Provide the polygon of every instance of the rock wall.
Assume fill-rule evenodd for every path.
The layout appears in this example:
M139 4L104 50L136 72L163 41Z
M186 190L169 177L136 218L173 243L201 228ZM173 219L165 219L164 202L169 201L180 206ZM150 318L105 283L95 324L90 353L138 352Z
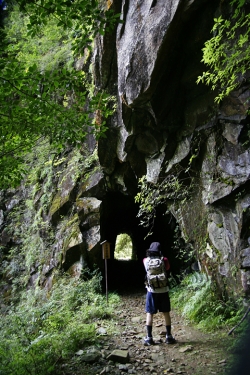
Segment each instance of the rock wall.
M114 92L113 82L117 82L118 111L110 123L108 139L112 141L110 151L105 153L106 141L99 141L99 158L105 174L110 182L110 186L114 186L125 194L134 195L135 185L140 177L146 174L148 181L154 183L175 172L177 167L187 168L192 163L189 173L194 181L194 189L187 203L183 206L175 202L171 207L171 212L181 229L183 239L192 246L203 270L214 277L223 293L236 297L243 291L248 295L250 291L249 245L250 241L249 214L250 201L249 180L250 173L248 108L250 91L248 86L243 86L228 97L219 107L214 104L215 94L202 84L196 85L196 78L205 70L200 61L202 57L201 50L205 41L209 39L214 17L221 13L221 5L219 1L176 1L167 2L163 0L151 1L134 1L122 0L121 5L121 22L116 31L116 42L109 43L111 39L109 35L99 38L96 48L99 64L95 66L100 85ZM112 71L110 83L104 79L106 72L117 65L117 70ZM112 59L116 56L116 65L112 60L104 59L105 51ZM113 1L113 6L118 7L120 1Z
M1 247L2 276L6 294L10 291L15 274L27 270L29 286L37 282L50 288L56 269L62 269L78 275L87 264L103 266L100 242L106 240L111 241L112 257L116 236L122 232L130 233L139 264L133 266L137 279L143 271L141 260L149 243L153 240L161 241L166 250L175 274L180 273L183 266L174 243L174 235L179 227L179 239L187 250L193 252L202 270L212 276L217 282L222 294L237 298L242 292L247 296L250 292L250 150L248 117L246 113L250 92L248 86L242 86L225 100L219 108L214 103L214 93L204 85L196 84L197 77L204 69L201 62L203 42L209 39L214 17L220 13L220 1L198 0L183 1L179 0L114 0L109 2L115 12L120 12L122 21L114 31L96 38L92 64L92 72L97 90L101 88L117 97L117 110L108 123L107 137L96 142L90 137L80 152L68 150L57 160L53 160L50 171L37 173L34 180L16 190L2 192L0 203ZM144 175L153 184L177 172L179 176L193 182L188 201L183 204L177 201L168 203L170 214L164 215L164 207L158 211L152 236L144 240L147 231L139 225L138 207L134 202L134 197L138 191L138 179ZM112 258L109 265L114 284L123 271L127 279L127 265L119 268ZM36 257L26 257L31 246L39 250ZM29 238L36 238L36 242L28 247L25 232Z

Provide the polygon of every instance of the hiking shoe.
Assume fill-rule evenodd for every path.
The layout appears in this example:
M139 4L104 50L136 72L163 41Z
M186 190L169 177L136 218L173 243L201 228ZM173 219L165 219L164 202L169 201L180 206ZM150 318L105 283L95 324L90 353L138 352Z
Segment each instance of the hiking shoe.
M155 342L154 342L152 337L147 337L145 338L144 339L144 345L146 346L150 346L155 344Z
M176 343L176 341L172 335L167 335L166 337L166 341L164 341L168 344L172 344Z

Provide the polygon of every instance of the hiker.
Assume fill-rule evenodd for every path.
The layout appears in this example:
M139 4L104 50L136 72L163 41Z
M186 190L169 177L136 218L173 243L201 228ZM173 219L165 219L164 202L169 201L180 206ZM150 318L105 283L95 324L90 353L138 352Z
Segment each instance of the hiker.
M158 312L162 312L165 320L166 330L166 338L165 342L168 344L173 344L177 341L172 336L171 332L170 301L168 293L169 289L167 281L167 270L169 270L170 266L168 259L166 257L162 257L161 246L159 242L153 242L150 246L146 253L147 257L143 259L144 266L147 273L145 282L147 290L145 312L146 310L146 322L147 336L144 340L144 345L148 346L150 345L154 345L152 334L153 319L153 315ZM155 264L159 265L157 270Z

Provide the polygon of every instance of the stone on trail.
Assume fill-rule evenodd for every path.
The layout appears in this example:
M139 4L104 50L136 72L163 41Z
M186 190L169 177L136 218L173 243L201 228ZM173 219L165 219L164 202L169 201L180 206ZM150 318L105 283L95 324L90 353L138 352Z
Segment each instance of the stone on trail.
M163 352L159 352L161 353L152 353L151 358L153 361L159 363L157 364L161 363L165 363L165 359L163 355Z
M124 332L124 334L129 335L136 335L139 333L135 330L128 330Z
M119 350L124 350L122 351L128 350L128 346L124 346L119 348L121 349Z
M142 318L139 316L135 317L132 317L131 321L134 323L139 323L140 322Z
M79 356L80 356L85 352L82 350L80 350L75 353L75 354Z
M127 366L123 364L119 364L118 369L122 371L128 371L128 367Z
M160 350L160 346L158 345L154 345L152 351L154 353L158 353Z
M107 357L109 353L108 354L107 350L103 349L102 348L101 353L102 358L106 358Z
M159 327L161 327L163 324L162 323L158 323L154 326Z
M105 374L109 374L111 371L110 367L108 366L107 366L104 368L103 369L100 374L101 375Z
M226 359L222 359L224 360L219 361L219 364L223 364L227 362Z
M187 346L180 348L179 351L180 353L184 353L187 352L192 351L193 347L194 346L188 345Z
M99 327L97 331L98 333L98 334L102 335L106 335L107 333L106 329L102 327L100 327L100 329Z
M90 347L89 349L82 351L80 350L75 354L80 355L81 355L81 360L84 362L89 363L93 363L97 362L100 358L101 356L101 352L94 347ZM78 353L83 352L80 354Z
M160 343L162 342L162 339L160 335L155 335L154 338L155 343L159 344Z
M118 362L124 364L128 362L129 360L129 352L126 350L115 349L107 358L109 360L113 360L111 361Z

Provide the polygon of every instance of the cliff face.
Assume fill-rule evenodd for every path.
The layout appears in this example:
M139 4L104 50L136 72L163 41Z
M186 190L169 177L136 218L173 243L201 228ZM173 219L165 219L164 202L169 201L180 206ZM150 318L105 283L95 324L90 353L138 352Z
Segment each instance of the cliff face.
M2 260L6 262L11 251L23 248L23 234L14 234L12 215L13 209L30 197L36 215L43 206L42 198L46 192L47 206L39 213L49 229L43 232L40 226L36 232L39 245L46 249L45 256L24 265L29 271L31 285L36 280L49 287L55 269L62 268L77 274L86 263L102 265L100 242L104 240L110 241L113 254L116 235L125 232L131 235L138 264L119 264L119 268L110 261L110 280L116 282L116 272L142 272L141 260L150 241L160 241L166 251L175 274L179 274L183 265L174 246L177 232L187 253L192 251L201 268L215 279L222 292L232 296L250 292L250 185L249 126L246 112L250 94L249 87L243 86L224 101L220 107L214 105L214 93L204 86L195 82L204 69L201 62L203 42L209 39L214 17L220 10L220 2L207 0L173 1L158 0L146 1L114 0L111 5L116 12L121 12L122 23L113 32L97 38L92 67L96 87L104 89L117 97L117 111L109 121L107 138L99 140L97 147L98 158L94 159L82 152L76 155L73 150L60 162L52 163L50 186L48 173L39 178L39 193L29 193L26 188L3 193L1 198ZM138 179L144 175L153 184L174 174L187 181L187 190L192 185L187 201L183 203L177 200L169 202L158 209L152 236L143 241L147 231L139 225L138 208L133 199L138 190ZM91 155L96 146L94 140L90 138L87 147ZM31 217L24 223L20 223L20 229L32 221ZM169 213L163 216L168 205ZM12 279L5 274L5 279Z
M205 70L200 61L202 57L201 50L206 40L210 38L213 19L220 11L220 3L205 1L141 1L131 2L123 0L121 6L123 23L118 26L116 36L116 44L109 45L110 36L106 35L97 45L99 85L113 89L112 84L117 81L118 113L110 124L109 135L115 137L111 149L106 153L107 144L103 140L99 144L99 152L100 162L111 183L124 194L134 195L134 186L140 177L146 173L148 181L154 183L176 172L180 168L187 168L193 160L189 175L194 182L193 191L184 206L176 202L171 205L171 212L181 230L182 236L194 249L199 259L201 268L216 279L222 290L226 288L231 295L243 289L248 294L250 286L249 209L250 200L249 189L249 178L250 166L248 133L249 127L246 111L249 105L249 87L245 86L236 91L218 107L214 105L214 93L202 85L196 85L196 79ZM161 240L167 244L163 234L166 229L166 223L159 221L161 228ZM104 56L117 56L117 72L113 60L108 61ZM109 81L105 72L111 71ZM130 172L131 178L126 178Z

